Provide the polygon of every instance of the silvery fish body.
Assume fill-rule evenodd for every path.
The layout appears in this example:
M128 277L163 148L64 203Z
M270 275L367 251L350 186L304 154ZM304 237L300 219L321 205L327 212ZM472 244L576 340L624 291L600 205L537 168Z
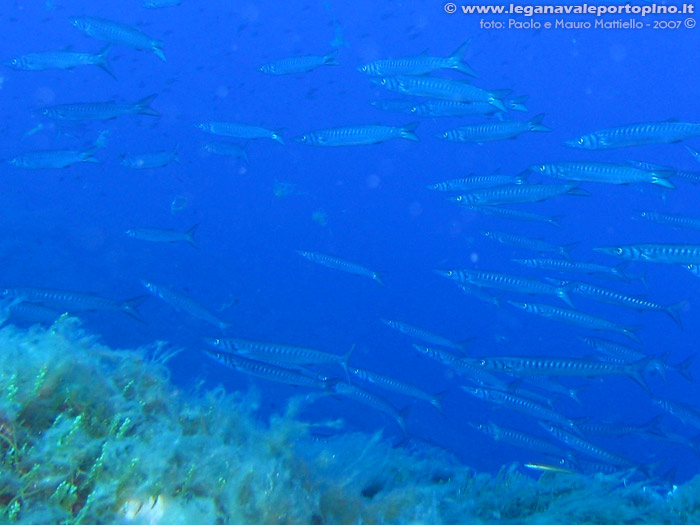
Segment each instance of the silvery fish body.
M479 189L460 195L448 199L460 204L483 205L494 205L543 201L561 195L567 195L590 196L588 192L579 188L577 184L563 184L559 185L537 184L512 184Z
M243 147L237 144L228 142L214 142L205 144L204 150L215 155L228 156L241 159L246 162L248 161L247 153Z
M58 120L109 120L120 116L129 115L141 114L153 116L159 116L161 115L150 107L151 102L158 96L154 94L144 98L134 103L120 103L112 101L105 102L64 104L47 107L42 112L43 115Z
M123 158L121 164L127 168L139 170L142 169L151 169L164 167L173 162L179 163L177 150L172 151L165 151L146 153L130 156Z
M324 56L307 55L280 59L270 62L260 66L259 71L265 74L274 75L282 75L308 72L325 65L338 65L337 56L340 51L336 50Z
M633 124L617 127L604 129L587 134L576 139L565 142L566 145L571 147L592 150L601 150L634 146L679 142L691 138L700 136L700 124L674 121L663 121L659 122Z
M356 263L352 262L333 256L317 252L302 251L296 250L297 254L312 262L334 269L360 276L367 277L383 285L380 274Z
M470 76L475 77L479 77L464 61L464 57L470 44L470 39L468 39L451 55L447 57L435 57L424 54L408 57L375 60L358 68L358 71L374 76L419 75L424 75L440 69L454 69Z
M133 49L151 51L162 60L165 61L166 59L162 49L163 42L152 38L139 30L131 26L117 22L100 18L81 16L72 18L72 25L91 37L114 44L122 45Z
M165 243L186 242L197 248L197 245L194 239L194 235L199 225L197 223L185 232L167 229L149 228L137 228L126 230L125 235L138 240L159 243Z
M506 111L507 108L502 99L511 92L507 90L487 91L465 82L435 77L419 76L392 76L374 79L373 82L392 91L408 95L461 102L486 102L501 111Z
M594 250L628 260L673 264L692 264L696 265L700 264L700 245L694 244L638 244L632 245L594 248Z
M173 307L177 310L182 312L218 327L223 331L230 325L222 321L202 305L188 297L167 287L149 282L142 281L143 286L151 293Z
M25 55L12 59L5 64L17 70L32 71L38 71L52 69L58 69L65 70L80 66L93 65L99 67L112 76L114 75L107 60L107 54L111 48L111 44L98 54L68 51L53 51L33 53Z
M284 144L281 132L268 129L263 127L251 125L230 122L216 121L209 121L196 125L200 130L221 136L225 136L244 139L249 139L268 138Z
M341 127L322 130L309 133L296 138L297 142L308 145L319 146L338 146L361 145L375 144L396 138L400 138L413 141L419 140L414 131L419 123L411 123L401 127L374 125Z
M99 160L93 156L94 149L90 149L85 151L73 150L50 150L27 152L10 159L8 163L13 166L26 169L58 169L65 168L80 162L99 163Z
M507 186L524 184L527 181L526 174L513 175L502 175L494 173L489 175L470 175L460 178L452 179L426 186L429 189L439 191L448 192L467 191L498 186Z
M655 184L671 189L676 189L674 185L667 179L675 173L668 171L648 171L635 168L627 164L618 164L591 162L560 162L555 163L536 165L529 168L534 172L558 179L580 181L596 182L616 184L647 183Z
M526 132L547 132L552 130L541 124L544 115L540 114L525 122L519 121L514 121L492 122L463 126L446 131L438 135L438 137L452 142L469 143L477 143L510 139L513 139Z

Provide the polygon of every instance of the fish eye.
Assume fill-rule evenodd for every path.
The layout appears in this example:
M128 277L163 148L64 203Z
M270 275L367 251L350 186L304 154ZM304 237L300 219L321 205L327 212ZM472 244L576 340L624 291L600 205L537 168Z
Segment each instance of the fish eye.
M582 137L577 140L577 142L578 144L583 145L584 143L584 138Z
M214 345L218 345L221 344L221 339L217 339L219 338L215 339L214 338L213 343Z
M621 255L623 254L623 250L622 248L618 248L615 250L616 254Z
M418 110L419 109L415 106L413 106L410 108L410 112L412 113L416 113Z
M687 269L690 270L694 269L694 264L690 263L692 264L688 264L687 267Z
M450 271L447 271L447 275L450 276L452 276L454 272L452 270L448 270Z
M455 200L457 201L455 202L461 202L463 200L463 196L462 195L458 195L460 196L457 196Z
M541 172L545 172L546 170L546 165L543 164L539 166L539 171Z
M485 366L486 364L486 360L482 359L481 361L480 359L480 364L481 366Z
M644 211L643 211L640 213L641 217L646 217L647 213Z
M381 85L384 86L387 84L387 80L386 78L382 78L380 82Z

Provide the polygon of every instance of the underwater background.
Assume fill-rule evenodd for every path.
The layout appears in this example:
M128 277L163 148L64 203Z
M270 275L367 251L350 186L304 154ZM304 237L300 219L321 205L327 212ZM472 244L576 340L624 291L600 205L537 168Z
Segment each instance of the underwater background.
M632 261L624 267L625 278L562 274L518 265L513 259L563 257L494 242L482 232L506 232L568 246L571 259L614 267L623 262L593 248L648 243L700 244L700 231L647 221L641 211L698 217L700 132L685 141L597 151L569 148L563 143L591 132L634 123L698 122L698 30L685 21L695 15L606 15L603 20L635 19L651 26L638 29L483 29L480 20L529 20L523 16L447 14L444 4L433 2L240 2L183 0L158 9L136 0L110 2L9 0L0 17L2 189L0 199L3 314L0 425L3 460L0 499L3 521L23 523L637 523L699 523L696 493L700 402L693 359L698 347L697 298L700 279L681 265ZM460 387L472 385L458 370L420 354L411 343L423 343L387 326L381 319L400 320L457 343L457 358L521 356L599 359L581 337L602 337L671 363L666 379L644 368L644 386L627 377L565 377L556 383L577 390L580 404L542 387L539 403L574 421L616 423L609 435L580 435L631 463L603 462L609 469L572 466L532 448L511 446L474 428L491 423L521 431L566 449L529 414L476 398ZM589 195L567 195L510 207L555 219L559 224L513 221L466 208L427 186L473 174L519 175L535 165L565 161L654 164L675 189L653 184L575 183ZM466 117L432 117L382 109L370 103L390 99L419 105L424 98L389 91L358 68L377 60L420 56L449 57L469 39L461 58L479 77L444 68L430 73L523 100L527 110ZM509 300L570 308L558 298L506 291L466 293L434 271L464 268L531 278L584 281L680 310L681 327L662 311L640 312L570 294L575 309L633 329L641 342L520 312ZM370 370L427 392L440 406L348 378L373 396L342 395L348 376L339 365L322 365L320 390L246 374L211 359L211 339L225 338L278 343L350 356L348 367ZM16 58L47 51L102 52L108 42L73 26L76 16L118 22L162 42L162 54L112 41L105 70L91 65L37 70ZM416 140L394 139L378 144L326 147L294 140L308 133L348 126L406 126L417 121ZM458 143L437 136L458 126L529 120L540 114L548 131L525 133L514 139ZM130 107L117 117L67 119L45 108L112 101L129 105L153 95L149 114ZM280 134L281 139L217 136L197 127L208 121L260 126ZM259 68L276 60L303 56L328 57L329 64L287 74L267 74ZM64 167L31 165L32 151L85 151L94 159ZM331 255L377 273L375 279L308 261L298 251ZM128 160L159 151L162 166L137 170ZM114 300L105 307L84 306L73 293ZM546 15L534 20L595 21L590 15ZM531 172L526 183L564 184ZM225 155L212 153L213 142L236 145ZM193 241L166 237L195 227ZM680 21L679 28L653 28L655 20ZM664 410L654 400L670 400L686 409ZM507 379L512 391L528 386L523 379ZM582 450L569 447L573 458L592 461ZM18 309L22 303L49 308L50 312ZM144 282L175 293L153 292ZM121 302L136 298L133 312Z

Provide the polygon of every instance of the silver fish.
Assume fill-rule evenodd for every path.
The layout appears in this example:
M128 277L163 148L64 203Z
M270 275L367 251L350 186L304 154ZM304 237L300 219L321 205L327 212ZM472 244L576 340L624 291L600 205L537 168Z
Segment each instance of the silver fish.
M351 274L370 278L383 286L380 274L358 264L333 256L317 252L313 252L297 250L295 252L308 260L321 265L334 269L346 272Z
M556 253L570 261L570 255L569 251L575 246L575 243L563 246L556 245L537 238L532 238L506 232L502 232L490 230L488 231L480 231L483 236L499 243L520 248L543 253Z
M308 55L284 58L273 61L260 66L258 70L262 73L270 75L282 75L308 72L325 65L339 65L337 58L339 50L336 50L324 56Z
M372 82L392 91L408 95L461 102L482 102L490 104L499 110L504 112L508 109L502 99L509 94L510 90L487 91L468 83L444 78L423 76L392 76L372 79Z
M57 69L66 70L81 66L92 65L100 68L114 78L114 74L107 59L108 54L112 46L108 45L99 54L93 54L81 52L65 51L53 51L33 53L20 56L5 62L7 66L18 70L31 71L37 71L51 69Z
M596 251L619 257L628 260L673 264L677 263L687 265L691 264L696 265L700 264L700 245L690 244L637 244L633 245L593 248Z
M308 145L321 146L339 146L375 144L396 138L400 138L413 141L419 140L414 132L419 123L411 123L400 127L375 125L342 127L320 130L302 135L295 139L297 142Z
M284 145L284 141L279 130L275 131L258 126L228 122L216 121L208 121L197 125L198 129L217 135L245 139L249 139L268 138L278 142Z
M408 57L376 60L367 64L360 66L357 70L372 76L423 75L442 69L454 69L472 77L479 77L464 60L465 56L470 44L471 39L468 39L448 57L435 57L424 54Z
M82 16L71 18L72 25L86 34L94 38L114 44L122 45L133 49L151 51L162 60L166 61L162 48L163 42L152 38L132 26L100 18Z
M495 206L488 206L464 205L463 207L474 213L502 218L512 220L527 222L535 222L548 224L559 227L559 217L551 217L525 211Z
M624 457L603 449L563 429L550 424L540 424L543 428L552 435L573 449L604 462L625 467L638 467L635 463Z
M218 327L223 331L231 325L221 320L203 306L190 298L167 287L149 282L142 281L143 286L152 294L165 302L177 310Z
M354 368L350 368L349 373L353 376L387 390L416 399L424 401L429 403L433 406L442 414L443 411L440 400L440 396L434 396L425 392L414 386L400 381L392 377L385 376L368 370Z
M354 385L340 381L332 385L332 389L335 393L364 404L374 409L384 413L392 417L397 423L405 437L407 433L404 414L398 411L381 397Z
M640 211L636 214L641 218L659 224L691 229L700 230L700 218L696 217L692 217L680 214L674 214L650 211Z
M500 109L487 102L464 102L448 100L430 100L419 104L413 104L409 109L410 113L423 117L454 117L477 116L485 116L496 115L501 119L503 113ZM519 111L528 111L524 104L527 97L516 97L509 99L501 99L506 109L506 110Z
M674 121L669 121L633 124L617 127L604 129L587 134L575 139L565 142L565 145L576 148L592 150L600 150L652 144L658 144L678 142L691 138L700 136L700 124Z
M454 349L457 350L463 350L464 346L453 342L448 339L430 332L421 328L401 321L384 319L382 317L381 321L388 326L400 332L423 341L427 343Z
M153 94L134 103L119 103L111 101L106 102L65 104L57 105L44 108L42 114L50 118L61 120L109 120L119 116L139 114L154 116L160 116L160 113L152 109L150 105L157 95Z
M552 129L541 124L544 114L540 114L525 122L515 121L491 122L458 127L444 132L437 135L437 137L453 142L468 143L480 143L490 141L513 139L526 132L548 132Z
M561 272L565 273L570 272L575 273L611 275L625 281L633 279L624 271L628 263L621 263L620 265L613 267L592 263L559 259L512 259L512 262L531 268Z
M611 331L620 333L641 344L640 338L635 333L638 327L618 325L604 319L577 311L560 308L544 304L524 303L512 301L507 301L513 306L521 310L547 318L562 322L564 322L597 331Z
M228 156L241 159L247 163L248 159L247 154L244 148L238 144L226 142L214 142L205 144L204 150L215 155Z
M561 195L591 196L588 192L580 188L575 184L550 185L546 184L510 184L506 185L477 189L464 194L455 196L448 199L459 204L484 205L497 205L543 201Z
M583 181L616 184L649 183L661 186L670 189L676 189L675 185L668 178L675 173L669 171L648 171L635 168L627 164L619 164L592 162L560 162L556 163L535 165L529 168L533 171L551 177L571 181Z
M94 147L84 151L76 150L50 150L27 152L10 159L8 163L13 166L26 169L59 169L68 167L74 164L83 162L92 163L99 163L99 160L93 156L95 149Z
M460 178L452 179L426 186L426 188L433 190L447 192L468 191L483 188L502 186L518 185L525 184L527 180L527 173L519 174L514 176L510 175L502 175L495 173L488 175L470 175Z
M188 230L184 232L169 229L147 228L137 228L126 230L124 234L134 239L157 243L167 243L186 242L196 248L198 247L193 236L200 224L196 224Z

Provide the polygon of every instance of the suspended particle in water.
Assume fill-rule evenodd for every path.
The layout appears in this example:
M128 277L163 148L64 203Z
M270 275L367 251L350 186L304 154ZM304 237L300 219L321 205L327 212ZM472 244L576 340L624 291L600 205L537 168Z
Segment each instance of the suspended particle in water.
M317 210L319 211L315 211L312 215L312 220L321 226L325 227L327 224L328 215L324 212L321 210Z

